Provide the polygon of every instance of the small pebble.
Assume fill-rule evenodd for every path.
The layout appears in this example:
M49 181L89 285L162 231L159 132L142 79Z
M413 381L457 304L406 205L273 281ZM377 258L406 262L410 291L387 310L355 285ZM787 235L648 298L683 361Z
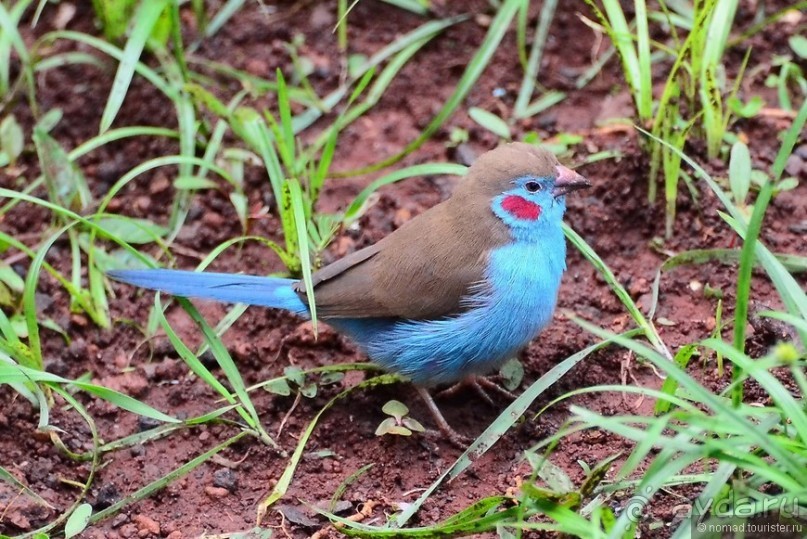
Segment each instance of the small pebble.
M139 514L132 518L137 525L139 532L147 531L149 533L153 535L160 535L160 525L153 519L145 515Z
M149 193L152 195L156 195L164 192L168 190L171 185L169 180L166 176L162 174L158 174L149 184Z
M136 198L134 204L137 209L143 212L148 212L151 206L152 200L150 196L144 196L140 196Z
M225 221L224 217L221 214L209 211L203 214L202 218L202 222L207 226L214 229L217 229L223 226Z
M137 526L132 523L127 523L120 527L118 531L119 536L125 538L135 537L138 532Z
M804 168L804 161L801 157L794 153L795 154L790 155L786 162L785 171L791 176L799 176Z
M236 474L234 471L227 468L222 468L215 471L213 475L213 485L216 487L224 488L233 493L237 488L238 479Z
M226 488L210 486L206 486L204 490L205 494L211 498L216 499L221 499L227 497L230 493Z
M67 352L68 358L75 360L87 360L88 350L86 340L78 338L72 341L68 347Z
M138 417L138 428L139 432L143 432L157 427L161 425L161 423L159 420L143 416Z

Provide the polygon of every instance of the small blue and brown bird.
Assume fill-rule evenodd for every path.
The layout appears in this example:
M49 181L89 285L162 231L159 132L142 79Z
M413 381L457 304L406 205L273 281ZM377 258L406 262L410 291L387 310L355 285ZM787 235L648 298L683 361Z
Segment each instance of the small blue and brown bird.
M414 382L442 430L455 442L461 438L448 426L424 387L456 382L471 376L488 373L519 352L552 320L567 250L561 224L566 207L565 194L591 185L585 178L560 164L552 153L526 143L506 144L479 157L450 198L418 216L382 240L322 268L313 275L315 302L319 318L355 341L373 362ZM156 269L111 271L109 275L115 280L176 295L284 309L306 318L310 314L303 282L294 279Z

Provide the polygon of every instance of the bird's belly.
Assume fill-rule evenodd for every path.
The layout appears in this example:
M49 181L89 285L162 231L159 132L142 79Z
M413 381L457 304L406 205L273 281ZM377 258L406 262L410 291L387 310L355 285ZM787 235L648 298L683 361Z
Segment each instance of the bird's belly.
M351 336L364 350L373 361L388 370L407 376L415 383L428 386L457 381L471 374L482 374L492 371L530 342L552 319L562 267L554 271L536 269L535 261L525 264L526 260L516 263L512 261L498 267L492 265L489 277L493 279L479 296L471 299L471 308L456 316L435 320L365 319L345 319L328 321L335 327Z

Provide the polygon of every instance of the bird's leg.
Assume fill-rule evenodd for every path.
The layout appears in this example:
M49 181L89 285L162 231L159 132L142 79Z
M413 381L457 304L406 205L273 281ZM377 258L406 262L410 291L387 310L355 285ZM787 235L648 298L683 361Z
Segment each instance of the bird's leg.
M491 378L484 376L475 376L475 382L480 390L487 389L498 393L509 400L515 400L518 396L498 383L494 382Z
M465 450L472 440L454 430L448 423L440 411L429 392L424 388L419 386L415 386L419 394L423 400L441 432L445 435L452 444L459 448Z

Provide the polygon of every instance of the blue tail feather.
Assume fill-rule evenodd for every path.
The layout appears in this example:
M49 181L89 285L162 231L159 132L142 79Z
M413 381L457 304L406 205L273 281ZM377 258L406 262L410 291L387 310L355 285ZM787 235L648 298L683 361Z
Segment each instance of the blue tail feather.
M111 278L135 286L157 290L178 296L215 300L223 302L248 304L287 310L302 316L309 316L308 307L299 297L292 287L298 280L280 278L233 274L214 273L159 269L146 269L144 270L118 270L107 272Z

